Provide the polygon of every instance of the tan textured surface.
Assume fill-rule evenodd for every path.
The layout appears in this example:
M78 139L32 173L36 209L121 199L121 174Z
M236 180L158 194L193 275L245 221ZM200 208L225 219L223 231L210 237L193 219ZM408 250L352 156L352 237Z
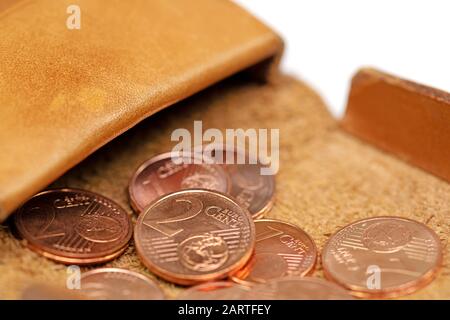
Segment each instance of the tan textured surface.
M281 128L281 160L280 171L277 177L277 190L275 206L267 216L287 220L304 228L321 248L329 235L338 228L356 219L378 215L399 215L425 222L439 234L446 249L445 266L436 280L430 285L408 298L450 298L450 273L447 240L450 229L450 184L379 151L342 132L328 113L321 99L310 89L301 83L283 76L276 84L263 85L237 80L229 80L152 117L101 149L57 181L53 186L66 186L84 188L95 191L112 198L121 204L131 213L126 190L128 180L134 169L147 158L169 149L171 145L169 138L172 130L179 127L192 128L193 120L203 120L206 127L231 128L244 127ZM28 281L37 280L63 284L65 280L65 267L49 261L24 248L10 233L6 227L0 231L0 297L13 298ZM135 255L134 249L131 245L124 255L107 265L128 268L142 272L147 272ZM174 297L179 289L169 283L160 282L169 297ZM313 276L322 276L320 265Z
M81 10L81 30L70 30L66 28L67 8L73 0L12 0L15 4L6 8L0 4L0 187L0 221L4 220L20 203L53 181L101 146L148 116L203 89L208 86L250 66L268 67L268 64L257 64L281 51L282 43L279 37L247 12L231 2L222 0L136 0L120 1L100 0L76 0Z

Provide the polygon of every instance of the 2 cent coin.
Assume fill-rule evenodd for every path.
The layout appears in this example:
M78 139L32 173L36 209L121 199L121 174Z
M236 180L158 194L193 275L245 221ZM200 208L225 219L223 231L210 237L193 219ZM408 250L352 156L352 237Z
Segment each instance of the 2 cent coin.
M134 237L137 251L142 261L150 270L166 280L183 285L190 285L223 278L240 268L248 261L253 250L255 241L255 228L251 215L236 202L224 194L207 190L195 189L189 189L176 192L163 196L151 204L139 217L135 227Z
M50 259L67 264L87 264L100 263L114 259L124 251L132 235L132 225L128 214L117 204L111 200L98 194L82 190L70 189L60 189L41 192L30 199L16 213L14 220L18 234L27 241L27 245L35 251Z

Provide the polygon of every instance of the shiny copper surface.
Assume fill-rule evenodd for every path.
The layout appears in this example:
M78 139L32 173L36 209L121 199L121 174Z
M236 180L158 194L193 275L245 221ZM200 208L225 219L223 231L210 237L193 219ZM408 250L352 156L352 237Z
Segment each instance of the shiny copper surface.
M45 191L34 196L21 207L16 214L14 220L18 234L26 240L29 247L48 258L67 264L88 264L105 262L118 256L124 251L132 235L132 226L128 214L116 203L100 195L87 191L72 189L59 189Z
M140 215L136 224L134 236L137 251L142 261L150 270L166 280L179 284L187 285L224 278L244 265L249 259L254 247L255 237L254 223L250 214L237 203L226 195L206 190L193 189L175 192L162 197L154 202Z
M172 159L173 154L169 152L153 157L141 165L133 175L129 184L129 195L131 204L136 211L140 212L155 199L162 195L184 189L195 188L199 188L222 192L227 192L229 189L229 179L228 175L222 167L218 165L200 162L203 161L199 156L189 155L178 156L174 158L182 159L183 163L176 165ZM194 163L197 161L201 163Z
M374 217L352 223L340 230L329 239L322 252L322 262L325 275L342 286L351 290L354 295L362 297L394 297L410 293L417 290L430 282L435 276L442 262L442 250L439 238L432 230L423 224L409 219L398 217Z
M301 229L295 225L278 220L270 219L255 220L256 239L255 252L247 265L232 276L232 280L240 283L253 282L265 282L271 279L290 276L304 276L312 272L316 263L317 251L315 244L311 237Z

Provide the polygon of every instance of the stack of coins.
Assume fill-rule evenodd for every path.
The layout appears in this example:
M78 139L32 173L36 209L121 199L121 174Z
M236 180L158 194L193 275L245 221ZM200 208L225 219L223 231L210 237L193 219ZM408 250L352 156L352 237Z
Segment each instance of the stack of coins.
M275 180L273 175L261 175L260 170L262 166L258 163L252 164L237 164L239 154L244 154L245 161L245 152L232 152L224 148L211 149L212 158L202 154L169 152L151 158L138 167L131 179L129 186L129 196L131 205L138 214L152 202L159 197L169 193L185 189L206 189L225 193L232 197L256 219L261 217L272 208L275 188ZM222 156L217 163L213 163L217 153Z
M433 231L421 223L398 217L375 217L351 223L330 237L322 251L322 264L326 280L312 277L316 265L318 250L312 238L298 226L286 221L264 218L274 203L275 177L260 175L261 164L235 164L241 153L216 146L208 159L195 153L165 153L152 158L142 164L132 176L128 187L130 204L138 216L134 229L134 242L137 254L149 271L167 281L184 286L192 286L182 292L178 299L325 299L382 298L395 297L416 291L433 280L442 262L442 250L439 239ZM92 192L73 189L60 189L42 192L33 197L20 208L14 218L17 234L25 239L29 248L48 258L64 264L92 265L107 262L119 256L126 249L133 234L131 219L125 211L113 201ZM163 299L164 295L155 282L145 276L129 270L113 268L97 268L82 274L80 295L88 299ZM215 161L217 155L222 155L223 163Z

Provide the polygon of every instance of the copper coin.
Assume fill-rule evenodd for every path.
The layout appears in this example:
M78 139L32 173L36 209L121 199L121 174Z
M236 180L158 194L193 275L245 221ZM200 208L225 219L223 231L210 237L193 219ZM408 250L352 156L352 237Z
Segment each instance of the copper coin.
M339 284L353 291L354 295L364 297L394 297L410 293L426 285L433 280L442 262L442 251L440 241L436 233L423 224L412 220L399 217L374 217L355 222L343 228L329 239L322 252L322 261L325 275Z
M218 282L209 282L194 286L187 289L182 292L177 298L179 300L240 300L245 298L248 293L249 289L241 285L226 281L220 281Z
M155 282L140 273L118 268L100 268L82 274L81 279L81 287L80 292L85 295L88 299L103 300L160 300L164 299L164 294Z
M194 154L182 154L178 152L179 156L175 156L172 152L157 155L141 165L132 176L129 186L129 195L131 204L136 212L140 212L155 199L165 194L185 189L198 188L222 192L227 192L229 188L229 176L221 166L213 163L205 163L202 157ZM179 164L175 164L174 160L183 161Z
M249 164L249 157L242 151L229 151L226 147L218 146L213 146L214 150L210 153L217 163L222 163L230 176L230 189L229 194L233 197L252 214L254 219L260 218L272 208L275 189L275 180L274 175L261 175L262 165L258 163L254 164ZM239 158L240 154L245 163L239 164ZM218 160L216 152L222 155Z
M353 300L352 296L347 291L333 283L318 278L306 277L286 277L288 278L274 279L262 284L257 285L251 288L250 292L247 299L258 300L256 299L271 300Z
M86 264L99 263L111 260L121 254L125 249L132 235L132 225L128 214L116 203L100 195L88 191L72 189L61 189L41 192L30 199L19 209L15 216L15 226L20 236L27 240L27 246L46 257L67 264Z
M269 219L255 220L256 239L255 252L247 265L232 276L232 280L240 283L251 282L265 282L271 279L290 276L304 276L312 272L314 268L317 256L317 250L314 242L308 234L298 227L292 224L277 220Z
M134 237L137 251L142 261L150 270L166 280L179 284L186 285L215 280L223 278L240 268L247 262L254 248L255 236L254 223L249 213L236 202L224 194L207 190L191 189L176 192L163 196L150 205L139 217L135 227Z

